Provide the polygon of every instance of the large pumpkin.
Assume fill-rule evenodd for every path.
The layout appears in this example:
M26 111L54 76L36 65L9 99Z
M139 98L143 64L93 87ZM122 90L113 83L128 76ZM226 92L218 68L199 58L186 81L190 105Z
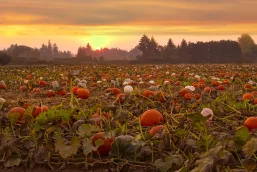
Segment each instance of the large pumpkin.
M142 115L140 119L142 127L143 126L152 126L158 123L163 122L164 122L164 119L162 114L158 111L154 109L150 109L150 110L145 111Z
M100 155L104 155L105 156L109 154L111 147L112 142L113 144L114 138L114 137L109 138L105 138L104 136L104 132L100 132L96 134L92 137L92 143L95 147L96 146L95 142L100 139L104 142L103 143L102 145L98 147L97 151Z

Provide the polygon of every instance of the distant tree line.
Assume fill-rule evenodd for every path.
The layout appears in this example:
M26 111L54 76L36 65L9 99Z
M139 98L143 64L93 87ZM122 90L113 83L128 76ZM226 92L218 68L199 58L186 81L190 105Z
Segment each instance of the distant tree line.
M117 48L113 48L109 49L110 48L104 48L93 50L92 46L88 43L87 44L84 48L83 46L78 48L77 55L76 54L77 59L86 59L86 61L91 62L98 62L98 61L102 62L104 59L110 61L110 60L114 61L123 60L136 60L136 57L141 54L142 54L138 48L136 47L128 51Z
M11 56L8 55L7 52L3 51L0 51L0 65L4 66L5 65L9 64L11 61Z
M104 48L93 50L92 46L88 43L85 47L83 46L79 47L75 56L69 51L60 51L56 43L52 44L49 39L48 44L43 44L39 49L17 44L12 45L0 54L0 64L3 65L10 63L10 61L14 64L35 64L64 63L74 63L78 64L89 63L125 63L123 61L129 61L127 63L201 63L257 63L257 46L249 34L242 34L238 39L238 41L227 40L203 42L195 42L197 43L187 42L184 38L179 45L175 45L172 39L168 39L167 44L163 46L158 44L154 37L148 37L147 35L143 35L140 40L138 45L129 51L116 48Z
M194 43L188 42L183 39L181 43L177 46L173 43L172 39L168 39L167 45L163 46L159 45L153 37L150 38L144 34L141 38L139 42L138 48L143 54L137 57L137 61L140 62L153 63L157 62L168 63L240 63L238 62L250 63L257 62L257 46L249 34L243 34L238 38L238 42L229 40L214 41L206 42L198 42Z

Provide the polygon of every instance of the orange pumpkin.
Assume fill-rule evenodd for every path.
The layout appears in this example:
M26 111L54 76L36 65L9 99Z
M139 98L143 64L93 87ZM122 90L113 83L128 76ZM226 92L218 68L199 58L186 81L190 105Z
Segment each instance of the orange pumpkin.
M27 87L25 86L20 86L19 90L22 92L23 91L27 90Z
M41 112L45 112L48 111L48 107L44 105L42 107L36 106L34 108L32 114L33 117L37 117Z
M97 151L100 155L107 156L109 154L111 147L112 142L113 144L114 138L114 137L109 138L105 138L104 136L104 132L100 132L96 134L92 137L92 143L95 147L96 145L96 141L100 139L104 142L103 143L102 145L98 147Z
M251 89L253 87L249 84L245 84L244 87L244 89Z
M47 82L46 81L39 81L39 85L43 86L44 88L47 84Z
M52 90L48 90L46 94L48 97L54 97L55 96L55 92Z
M149 98L150 97L154 97L154 92L150 90L146 90L143 92L143 96Z
M205 87L204 90L204 92L208 93L211 92L211 88L209 87Z
M102 117L97 113L96 113L92 115L90 119L91 122L95 125L99 125L101 120L102 121L104 121L100 118Z
M77 94L77 89L78 91L79 87L74 87L73 86L72 91L73 94Z
M66 91L63 89L60 90L56 93L61 96L65 96L66 95Z
M41 93L41 89L39 88L33 88L32 93Z
M197 99L197 100L201 98L201 95L199 93L195 93L197 94L194 94L195 99Z
M154 99L157 101L159 101L163 103L166 101L165 98L165 93L161 91L158 91L154 93Z
M78 89L76 93L77 93L78 96L76 97L83 99L88 99L89 97L89 91L90 90L81 88L79 89Z
M121 103L123 103L125 101L126 95L124 94L118 94L116 98L116 102Z
M219 85L217 89L220 90L224 90L225 89L223 85Z
M257 128L257 117L249 117L249 119L248 117L244 123L244 127L245 125L250 131Z
M150 131L149 132L149 136L152 137L158 132L163 131L161 130L166 129L166 126L163 125L160 125L152 127Z
M243 102L245 100L252 100L253 99L253 95L250 93L245 93L242 98Z
M150 109L150 110L145 111L142 115L140 119L142 127L143 126L152 126L158 123L163 122L164 122L164 118L162 114L158 111L154 109Z
M191 100L193 96L192 95L191 93L187 93L184 95L184 99L187 100Z
M18 121L21 121L24 113L25 111L25 109L21 107L15 107L11 109L10 109L7 114L8 115L10 115L14 113L18 113L19 115Z
M121 90L117 88L112 88L111 90L113 94L117 95L121 93Z
M190 93L190 90L186 88L184 88L180 90L179 93L180 96L183 97L188 93Z

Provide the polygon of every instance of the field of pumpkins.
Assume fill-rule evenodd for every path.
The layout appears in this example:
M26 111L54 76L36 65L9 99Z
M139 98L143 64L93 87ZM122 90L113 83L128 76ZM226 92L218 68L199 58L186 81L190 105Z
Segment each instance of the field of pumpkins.
M62 65L50 66L14 66L0 68L0 171L13 172L18 169L34 170L41 169L49 170L88 171L119 172L139 171L162 172L172 171L179 172L236 172L257 171L257 65L223 65L219 64L207 65L182 65L94 65L68 66Z

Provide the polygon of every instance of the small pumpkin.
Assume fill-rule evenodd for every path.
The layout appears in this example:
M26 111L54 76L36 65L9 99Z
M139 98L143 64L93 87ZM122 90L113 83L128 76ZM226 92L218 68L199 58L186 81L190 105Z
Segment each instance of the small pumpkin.
M124 94L118 94L116 98L116 102L121 103L123 103L125 101L126 97L126 95Z
M252 130L257 128L257 117L249 117L249 119L248 117L244 123L244 127L245 126L250 130L248 131L252 131Z
M152 127L150 131L149 132L149 136L152 137L157 133L163 131L161 130L166 129L166 126L162 125L160 125Z
M146 90L143 92L143 96L148 98L153 97L154 97L154 92L150 90Z
M158 111L154 109L150 109L150 110L145 111L142 115L140 119L142 127L143 126L152 126L158 123L163 122L164 122L164 118L162 114Z
M179 93L180 96L183 97L188 93L190 93L190 90L186 88L184 88L180 90Z
M77 90L80 88L76 86L72 88L72 92L73 94L77 94Z
M44 105L42 107L36 106L34 108L32 114L33 117L37 117L41 112L45 112L48 111L48 107Z
M242 98L243 102L245 100L252 100L253 99L253 95L250 93L245 93Z
M77 93L77 97L83 99L88 99L89 98L89 94L90 94L88 89L81 88L79 89L78 89L76 93Z
M55 96L55 92L52 90L48 90L46 94L48 97L54 97Z
M65 96L66 95L66 91L64 89L60 89L62 90L57 91L57 94L61 96Z

